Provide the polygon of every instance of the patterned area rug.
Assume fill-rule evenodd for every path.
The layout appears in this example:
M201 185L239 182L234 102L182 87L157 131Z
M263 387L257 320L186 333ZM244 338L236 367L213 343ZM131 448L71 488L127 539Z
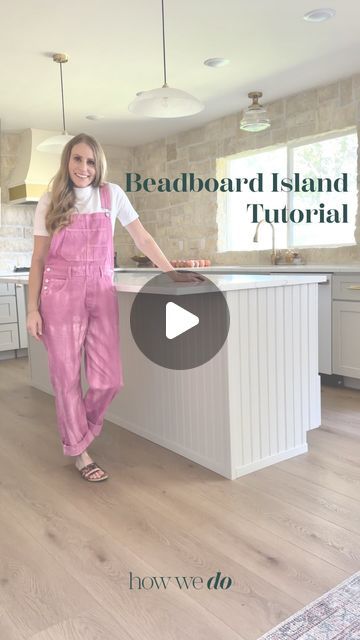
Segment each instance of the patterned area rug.
M360 571L336 587L319 598L263 636L257 640L360 640Z

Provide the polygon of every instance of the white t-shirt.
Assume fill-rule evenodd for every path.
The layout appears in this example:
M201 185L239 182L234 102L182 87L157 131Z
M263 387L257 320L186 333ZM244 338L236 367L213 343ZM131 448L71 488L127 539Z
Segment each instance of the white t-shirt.
M139 217L122 188L116 184L112 183L108 183L110 190L112 228L114 232L116 217L124 227ZM74 187L75 197L76 197L75 204L76 210L79 214L86 213L102 212L99 188L95 188L90 185L82 188ZM40 198L35 211L33 235L46 236L51 235L46 231L45 220L46 213L50 202L50 194L47 192Z

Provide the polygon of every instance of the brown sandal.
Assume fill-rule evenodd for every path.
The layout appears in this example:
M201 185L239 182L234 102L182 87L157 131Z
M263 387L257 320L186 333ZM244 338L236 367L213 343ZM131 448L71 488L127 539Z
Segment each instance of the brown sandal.
M98 466L96 462L92 462L87 465L79 470L80 474L83 479L90 482L99 482L108 479L108 474L102 469ZM96 471L99 471L103 474L99 478L91 477Z

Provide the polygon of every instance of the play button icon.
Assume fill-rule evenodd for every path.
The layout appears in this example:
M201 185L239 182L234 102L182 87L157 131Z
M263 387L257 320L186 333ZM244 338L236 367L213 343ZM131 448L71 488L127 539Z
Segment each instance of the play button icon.
M173 339L189 330L199 324L199 317L176 304L172 302L168 302L166 305L166 337L169 339Z
M130 315L130 323L133 339L140 350L151 361L163 367L176 370L190 369L200 366L213 358L223 346L228 334L230 320L228 306L224 295L209 278L194 282L175 282L168 273L160 273L149 280L135 296L132 305Z

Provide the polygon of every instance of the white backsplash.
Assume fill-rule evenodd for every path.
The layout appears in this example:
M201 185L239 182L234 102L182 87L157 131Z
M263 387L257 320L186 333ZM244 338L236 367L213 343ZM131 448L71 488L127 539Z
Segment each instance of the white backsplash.
M33 221L35 209L35 205L13 205L2 202L1 209L0 242L0 271L13 270L14 266L30 266L33 247Z

